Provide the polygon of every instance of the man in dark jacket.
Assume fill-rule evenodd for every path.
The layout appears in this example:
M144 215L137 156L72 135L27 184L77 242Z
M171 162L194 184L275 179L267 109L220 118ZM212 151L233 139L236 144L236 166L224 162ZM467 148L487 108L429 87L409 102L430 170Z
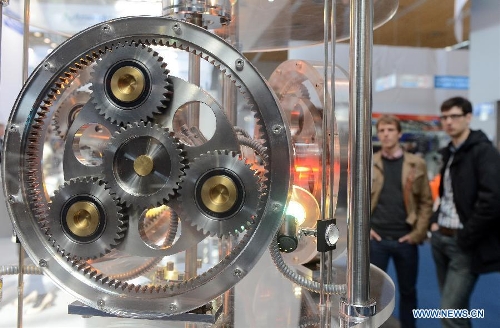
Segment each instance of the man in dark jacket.
M441 121L443 129L451 138L449 145L442 150L443 158L442 178L439 189L440 199L439 209L433 215L431 227L432 235L431 242L441 296L441 309L468 309L470 298L479 274L500 270L500 154L482 131L469 129L472 116L472 105L466 98L455 97L445 101L441 106ZM446 318L442 320L443 327L471 327L470 320L465 318Z

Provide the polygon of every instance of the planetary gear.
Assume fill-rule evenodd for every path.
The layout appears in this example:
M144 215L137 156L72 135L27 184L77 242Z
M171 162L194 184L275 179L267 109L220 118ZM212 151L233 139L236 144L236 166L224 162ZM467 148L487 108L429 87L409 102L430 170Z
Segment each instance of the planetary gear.
M231 234L235 235L245 230L251 225L259 210L262 189L261 182L256 172L233 152L224 152L216 151L201 156L190 163L185 176L182 180L180 193L181 209L180 217L206 233L220 237Z
M21 93L9 119L2 167L8 179L4 179L4 189L9 198L8 207L18 237L30 257L37 260L63 256L44 268L55 283L74 293L85 306L96 307L96 299L107 300L98 310L121 316L155 318L187 312L209 302L231 288L254 267L279 227L290 189L290 172L282 168L293 166L289 133L275 96L261 75L242 53L223 40L196 25L164 17L129 17L105 22L77 34L50 53L45 63L37 68ZM237 107L226 109L215 90L191 82L180 72L171 77L164 64L150 47L156 50L197 57L234 84ZM206 243L221 246L225 236L237 233L238 237L231 251L218 257L213 257L190 277L168 285L151 280L147 263L157 263L157 259L175 260L181 266L194 264L176 255ZM203 118L199 122L186 120L187 127L206 128L214 134L202 144L182 144L171 133L178 133L172 121L181 110L193 102L208 105L216 119L212 126ZM53 125L56 111L65 99L87 89L91 90L90 99L82 108L63 140L56 132ZM241 142L234 130L234 124L225 114L234 109L235 118L248 118L247 137L255 142ZM180 225L177 231L169 221L156 216L163 210L157 205L164 205L174 212ZM95 150L96 165L79 162L80 152ZM47 171L60 149L63 142L64 159L58 170ZM242 147L251 147L262 160L260 164L241 154ZM89 71L89 83L71 89L72 82ZM129 277L141 277L140 283L130 281ZM148 227L141 230L141 222ZM259 176L253 171L259 167Z
M52 244L66 257L86 260L103 256L116 246L123 239L126 228L126 219L122 213L122 208L113 197L103 181L96 178L87 177L74 179L68 181L56 191L51 201L47 223L48 227L46 232Z
M184 169L182 150L179 142L168 129L149 123L142 122L128 125L122 128L112 137L103 153L103 173L106 181L119 200L127 206L133 205L142 208L156 207L168 201L177 188Z
M90 97L90 93L86 91L75 91L71 96L67 97L60 105L56 111L53 118L54 122L54 126L57 132L61 138L65 138L67 133L78 114L84 105L89 101Z
M113 123L124 125L142 120L146 121L153 118L153 114L160 114L167 106L172 92L168 76L169 72L162 58L151 48L135 42L129 42L108 48L96 63L92 72L91 101L100 114Z

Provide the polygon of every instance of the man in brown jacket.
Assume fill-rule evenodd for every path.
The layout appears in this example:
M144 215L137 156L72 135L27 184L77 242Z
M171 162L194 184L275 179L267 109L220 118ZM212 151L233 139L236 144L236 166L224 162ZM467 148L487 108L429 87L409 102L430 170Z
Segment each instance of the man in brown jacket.
M373 155L373 162L371 200L370 262L386 272L390 258L394 261L400 293L399 312L399 317L402 327L415 327L415 320L411 311L417 308L417 300L416 285L418 269L418 245L425 241L433 204L425 161L420 157L403 151L399 143L402 134L400 120L394 116L384 115L376 123L378 138L381 144L381 150Z

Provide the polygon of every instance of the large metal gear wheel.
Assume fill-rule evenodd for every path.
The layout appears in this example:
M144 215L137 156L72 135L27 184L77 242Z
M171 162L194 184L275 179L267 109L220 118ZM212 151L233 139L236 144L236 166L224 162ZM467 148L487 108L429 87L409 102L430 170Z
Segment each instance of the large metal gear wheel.
M183 168L181 150L180 145L168 130L159 126L148 123L134 123L123 128L112 137L103 155L103 171L105 179L119 200L128 206L132 205L142 208L156 207L168 201L178 187Z
M123 216L121 206L116 202L103 181L92 178L74 179L67 182L57 190L51 200L49 214L47 220L47 235L57 250L63 253L68 257L79 259L93 259L104 255L116 246L123 239L126 229L126 220Z
M171 86L168 80L168 71L162 57L151 48L139 43L130 42L123 44L119 44L108 49L96 63L91 74L92 102L101 115L112 122L121 125L153 118L153 114L159 114L165 110L171 95Z
M241 52L203 28L167 17L132 17L113 20L99 24L77 34L52 52L35 70L21 92L11 115L5 137L5 156L2 162L3 183L14 228L27 253L36 264L44 260L50 264L42 268L55 283L70 292L83 304L115 315L142 318L155 318L187 312L210 302L234 286L252 269L266 249L279 227L290 192L290 170L285 168L292 166L290 137L276 97L262 76ZM233 208L239 215L244 208L249 214L235 220L245 228L235 227L229 219L219 229L217 219L200 228L181 215L184 206L177 185L184 171L193 169L190 176L197 177L197 161L208 154L225 160L218 173L233 171L231 183L245 187L245 201L237 200ZM90 176L105 181L105 186L97 184L107 192L103 207L119 214L115 230L126 217L127 231L112 252L94 260L84 260L101 254L113 246L111 234L101 246L104 235L92 235L92 252L85 250L73 257L80 248L71 248L76 230L67 229L54 236L55 226L47 224L58 208L68 209L84 195L83 201L94 204L93 194L101 195L86 179ZM139 92L140 106L118 103L108 96L105 77L118 71L124 61L138 69L147 68L151 84L146 98ZM63 139L53 130L53 120L60 99L74 96L67 87L93 67L91 99L82 108ZM165 68L149 47L181 56L182 60L193 56L210 69L210 73L202 77L213 82L217 90L193 83L179 72L176 76L167 76ZM187 267L186 253L194 249L202 250L202 245L211 247L210 256L200 269L196 267L196 256L190 277L167 283L155 281L148 270L155 272L155 264L175 260L178 267ZM141 225L150 224L146 209L161 204L167 206L177 219L180 227L166 245L153 237L143 238L151 229L140 230ZM188 143L181 148L167 130L176 133L173 123L174 117L192 104L199 105L200 124L191 124L189 116L183 123L190 132L206 124L213 134L201 143ZM154 171L156 157L166 163L172 156L170 173L162 171L161 185L134 183L129 177L134 174L142 180ZM227 238L219 238L233 231L242 231L229 252L219 252ZM251 169L233 155L250 149L250 153L257 152ZM218 92L230 85L236 105L222 102ZM54 154L63 154L63 161L58 172L46 171ZM152 154L146 153L148 140L154 140L160 152ZM238 124L245 125L245 144L237 135ZM92 163L80 160L79 156L90 151ZM66 194L67 189L77 187L79 195ZM181 190L187 205L192 196ZM169 235L168 226L154 226ZM91 204L87 212L98 213L93 208ZM258 177L253 175L254 168L259 170ZM261 183L267 187L263 193L260 189ZM161 247L150 247L148 241ZM225 149L232 153L216 153ZM209 227L210 234L202 233Z
M220 237L240 233L253 224L260 205L261 182L256 172L235 153L229 152L216 152L204 155L192 161L181 184L180 198L181 206L180 216L206 233Z

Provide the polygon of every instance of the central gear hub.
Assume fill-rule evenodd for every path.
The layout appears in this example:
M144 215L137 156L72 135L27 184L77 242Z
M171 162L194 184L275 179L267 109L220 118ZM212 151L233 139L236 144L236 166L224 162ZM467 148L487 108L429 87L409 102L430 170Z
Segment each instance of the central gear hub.
M144 177L148 175L152 172L154 168L154 164L153 160L150 156L146 155L140 155L135 159L134 164L134 171L140 176Z
M146 79L144 75L141 70L133 66L124 66L115 71L111 76L110 87L113 96L120 101L127 103L137 101L141 96L145 88L146 83Z
M99 224L101 220L99 210L93 202L87 201L79 201L72 204L67 211L66 216L66 223L70 231L75 235L81 237L88 237L92 235L98 230Z
M233 180L227 176L223 175L219 175L208 178L202 185L201 190L201 198L204 206L216 213L222 213L231 209L235 204L238 198L237 186Z
M177 188L184 169L182 152L179 142L171 134L168 129L145 122L126 126L115 134L104 151L103 162L103 172L106 180L111 189L115 192L120 201L128 206L132 205L142 208L154 207L167 202Z

